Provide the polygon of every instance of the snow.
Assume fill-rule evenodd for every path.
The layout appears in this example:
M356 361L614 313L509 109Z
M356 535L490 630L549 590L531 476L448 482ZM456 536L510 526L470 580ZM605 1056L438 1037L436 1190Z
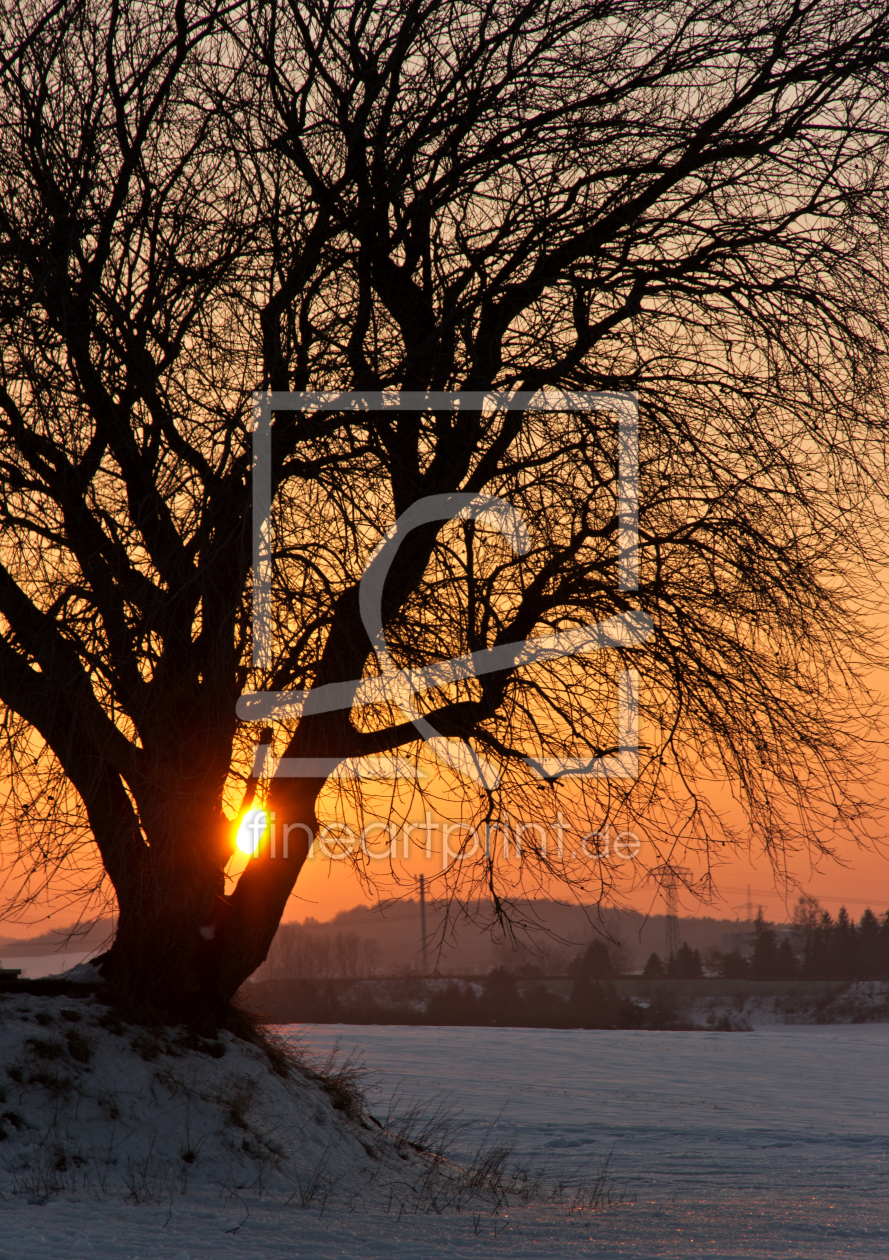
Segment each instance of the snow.
M480 1257L802 1257L889 1256L889 1091L886 1084L889 1025L769 1026L746 1032L662 1032L351 1026L281 1029L323 1058L336 1046L355 1051L368 1067L372 1113L384 1116L395 1091L403 1111L419 1098L428 1112L443 1101L462 1112L453 1139L466 1158L481 1142L515 1144L514 1159L530 1168L546 1163L549 1183L584 1174L593 1181L605 1166L613 1206L572 1211L570 1191L563 1205L515 1198L496 1217L481 1203L461 1212L399 1211L410 1199L402 1185L417 1163L399 1161L378 1128L344 1120L313 1080L282 1081L257 1051L226 1036L224 1056L194 1050L145 1059L126 1048L136 1033L118 1034L93 1022L101 1008L74 1024L60 1014L72 999L27 998L0 1023L2 1064L19 1062L23 1082L5 1079L0 1114L13 1110L35 1127L21 1131L0 1118L10 1137L0 1144L0 1260L58 1260L91 1255L117 1260L192 1260L213 1256L253 1260ZM91 1159L89 1179L82 1168L68 1169L60 1192L46 1196L22 1161L61 1142ZM77 1087L64 1096L26 1079L35 1067L76 1077ZM232 1090L249 1078L255 1085L242 1128L231 1122ZM94 1044L88 1064L70 1058L66 1035L74 1028ZM41 1060L27 1041L53 1040L67 1047L59 1059ZM319 1168L326 1192L312 1196L309 1182ZM198 1154L191 1164L182 1162L183 1141ZM94 1185L100 1164L107 1175L104 1194ZM45 1026L33 1021L39 1009L53 1016ZM111 1120L106 1098L116 1097L117 1120Z
M702 1026L719 1026L739 1030L778 1025L867 1023L889 1021L889 983L882 981L860 981L849 984L838 993L830 995L782 995L724 998L700 998L683 1003L683 1015L690 1023Z
M608 1172L614 1187L635 1196L635 1204L600 1214L589 1237L626 1255L803 1255L808 1256L889 1255L889 1024L864 1025L768 1027L745 1033L348 1027L315 1029L311 1040L320 1051L339 1039L346 1050L356 1043L382 1095L397 1085L408 1098L442 1090L473 1124L466 1136L467 1146L499 1115L498 1128L516 1138L518 1156L529 1161L535 1151L547 1151L553 1172L566 1173L580 1151L595 1157L613 1151Z
M401 1188L417 1157L403 1158L373 1122L343 1115L343 1095L326 1090L311 1072L276 1072L263 1050L222 1032L218 1038L188 1038L183 1030L155 1032L123 1024L93 999L7 994L0 1001L0 1200L3 1212L0 1255L66 1256L69 1250L90 1250L89 1229L99 1230L103 1255L128 1254L112 1241L122 1221L130 1231L155 1233L159 1208L162 1223L182 1207L189 1235L197 1224L234 1237L251 1217L250 1233L277 1227L277 1214L305 1200L320 1209L327 1199L349 1202L372 1185L376 1192ZM53 1220L71 1222L49 1236L43 1226ZM167 1255L169 1233L162 1233L162 1248L145 1254Z

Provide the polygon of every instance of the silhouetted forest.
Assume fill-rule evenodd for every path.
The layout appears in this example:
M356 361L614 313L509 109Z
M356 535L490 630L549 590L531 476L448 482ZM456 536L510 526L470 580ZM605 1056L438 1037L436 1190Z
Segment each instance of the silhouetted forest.
M332 981L296 979L255 986L247 1001L274 1022L422 1024L468 1026L508 1026L564 1028L686 1028L669 997L657 996L641 1001L621 996L615 991L612 956L605 943L594 941L568 967L572 986L567 996L548 987L537 968L526 966L514 971L499 966L479 981L411 976L358 982L346 988Z
M724 952L712 951L705 960L700 951L685 944L665 961L655 953L648 958L643 974L647 978L698 978L708 974L730 979L773 980L811 979L816 980L889 980L889 910L879 917L870 909L866 909L857 924L842 907L835 919L810 899L800 899L789 929L779 930L765 922L760 914L754 924L749 949Z
M361 937L339 934L340 947L324 954L324 964L338 969L326 977L310 969L321 963L321 956L307 949L301 962L268 977L243 994L250 1005L273 1022L413 1024L571 1028L691 1028L682 1009L682 997L655 985L639 996L619 994L614 982L623 970L623 951L617 943L594 939L566 967L569 985L553 986L554 977L533 964L498 966L480 979L410 975L375 979L370 967L344 966L363 952ZM868 908L856 924L843 908L835 919L810 899L801 899L789 927L775 927L759 915L741 948L725 952L692 948L687 942L665 960L651 953L642 976L649 979L702 979L706 976L750 980L889 980L889 911L880 918ZM309 939L296 929L288 939L296 952Z

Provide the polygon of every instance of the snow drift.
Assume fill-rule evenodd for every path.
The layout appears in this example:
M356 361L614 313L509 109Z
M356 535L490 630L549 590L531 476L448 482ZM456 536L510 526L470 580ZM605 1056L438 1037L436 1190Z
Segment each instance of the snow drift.
M406 1144L390 1137L360 1111L357 1091L348 1071L325 1077L291 1056L272 1061L262 1049L223 1031L214 1039L197 1038L182 1029L152 1031L125 1024L95 999L7 994L0 998L0 1191L7 1200L42 1202L56 1194L114 1195L134 1203L159 1202L200 1185L216 1187L225 1201L268 1192L303 1206L335 1193L341 1198L357 1195L372 1181L396 1182L421 1157Z

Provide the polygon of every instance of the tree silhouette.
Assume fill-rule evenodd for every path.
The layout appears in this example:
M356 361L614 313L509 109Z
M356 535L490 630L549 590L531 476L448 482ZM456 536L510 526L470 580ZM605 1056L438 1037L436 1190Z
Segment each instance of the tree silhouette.
M490 767L466 787L468 807L489 824L525 808L601 834L608 821L644 818L652 865L671 856L676 832L708 855L732 840L707 802L713 767L732 781L753 832L773 855L856 821L856 671L865 657L863 572L880 547L871 503L882 463L885 278L878 241L884 210L888 13L832 1L655 8L646 2L456 3L180 2L174 7L14 0L7 7L0 96L0 312L4 336L0 385L0 688L22 898L96 845L120 915L104 974L116 996L194 1019L226 1019L231 995L264 958L315 833L322 790L361 795L361 782L328 771L400 750L415 761L431 728L446 762ZM524 665L432 686L417 698L283 716L267 731L235 714L242 692L315 690L375 675L386 665L361 616L359 584L373 549L405 512L436 495L443 514L404 535L381 596L388 660L397 671L645 612L656 624L652 639ZM640 407L640 584L633 592L618 581L617 432L614 411L511 410L500 406L385 408L372 401L379 390L635 392ZM274 412L271 431L273 577L270 650L253 663L251 398L254 391L363 391L365 408ZM287 759L324 766L311 777L274 776L262 800L293 832L287 855L265 842L231 889L225 883L235 817L254 800L253 753L261 738ZM619 673L639 671L643 737L638 778L555 779L545 765L619 753L613 703ZM524 842L524 868L596 897L627 867L621 858ZM459 869L502 900L514 868L483 844ZM498 519L452 511L473 496L497 497L522 516L525 542L516 551Z

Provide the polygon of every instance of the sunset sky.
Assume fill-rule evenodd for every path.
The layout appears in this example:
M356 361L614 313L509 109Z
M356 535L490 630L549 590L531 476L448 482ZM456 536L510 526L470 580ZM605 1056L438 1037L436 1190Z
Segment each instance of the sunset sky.
M357 904L371 904L379 898L416 896L416 878L423 871L429 882L429 896L436 897L442 885L435 877L442 871L442 822L459 820L459 813L453 812L449 821L442 810L432 815L436 824L432 841L432 856L427 859L418 853L396 863L401 886L392 881L385 860L368 864L379 875L376 894L363 885L348 862L327 860L315 851L303 868L283 920L301 920L310 916L323 921ZM871 825L872 848L858 848L847 843L840 848L841 862L820 859L815 867L800 854L788 867L803 889L834 914L843 904L856 919L867 905L879 912L889 908L889 844L882 842L889 829L876 813ZM709 903L683 891L680 895L680 913L727 918L746 918L748 894L754 915L761 906L766 917L780 922L789 917L801 890L778 888L766 858L737 853L724 859L716 874L717 896ZM53 903L42 897L20 922L4 924L4 935L21 936L69 925L76 916L78 903L64 896ZM620 904L656 915L664 912L663 898L652 880L640 878L634 888L625 889ZM878 805L889 798L889 755L880 758L880 771L873 784L873 796ZM871 683L887 703L886 730L889 722L889 668L874 675ZM249 859L236 853L229 868L229 876L236 876ZM385 817L382 801L380 810L369 809L368 819ZM564 899L571 894L552 885L550 894ZM423 809L414 807L409 817L422 823ZM691 860L687 865L698 875L701 869ZM399 852L403 850L403 835L399 832ZM645 859L644 841L638 861ZM413 834L422 840L422 830Z
M800 888L782 888L776 880L765 856L737 852L723 860L715 875L717 895L710 903L696 898L687 892L680 893L680 913L744 919L747 913L748 892L754 915L761 906L766 917L781 921L789 917L801 890L814 897L834 915L843 904L856 919L867 906L879 912L889 908L889 823L879 812L889 798L889 752L884 754L877 739L877 771L869 792L877 807L867 829L872 839L871 847L858 847L847 842L838 845L838 861L822 858L816 862L799 853L788 865L788 872L799 881ZM363 888L348 863L328 861L314 853L303 869L285 915L285 921L313 916L323 920L360 902L372 903L374 895ZM415 896L410 878L424 872L428 879L442 870L440 828L434 834L432 859L416 856L397 866L406 878L400 891L385 879L380 881L380 895ZM636 887L625 891L622 904L656 914L664 912L663 898L652 880L640 879ZM870 686L885 708L886 718L880 730L889 732L889 667L874 672L869 679ZM691 860L687 865L698 875L702 869ZM553 886L552 894L560 897L571 896ZM422 810L414 809L410 817L422 819ZM437 895L435 882L431 883L431 896ZM645 857L645 844L639 854L640 863ZM377 863L377 870L385 870L385 863ZM726 793L727 810L733 812Z
M755 915L760 906L766 917L779 922L788 919L801 891L809 894L834 914L844 905L855 919L868 906L879 913L889 908L889 820L880 814L889 798L889 752L880 733L876 738L877 767L870 793L876 807L868 828L871 839L870 847L858 847L845 841L838 845L838 862L822 857L815 862L800 853L788 863L788 872L799 881L799 887L781 887L763 854L739 851L724 857L714 873L716 894L710 901L683 890L679 895L680 914L745 919L749 903ZM431 814L435 824L430 858L416 852L395 862L398 880L393 880L384 860L366 864L377 878L375 890L364 885L348 862L327 860L316 848L302 870L284 915L284 921L302 920L310 916L323 921L354 906L394 897L416 897L417 876L425 873L431 898L442 894L442 825L459 823L461 814L456 804L448 811L445 788ZM3 935L22 936L71 925L86 904L65 892L70 886L63 868L55 897L39 896L32 907L13 922L3 923ZM664 913L664 898L653 880L642 871L648 847L643 839L635 871L640 873L634 885L625 883L615 903L652 914ZM889 666L874 671L868 680L873 694L886 713L880 732L889 732ZM369 787L366 822L386 818L388 791ZM716 796L724 798L727 817L741 819L725 786L716 784ZM235 852L227 873L235 879L249 859ZM354 822L354 815L330 808L321 811L322 823L342 816ZM0 844L5 839L4 868L10 871L9 833L4 825L0 830ZM699 876L704 868L678 852L675 859ZM570 890L552 884L548 894L564 900L573 899ZM407 811L410 819L422 824L424 813L423 805L415 804ZM886 658L889 663L889 621L887 617ZM593 898L579 891L576 899L589 902ZM399 832L399 853L404 853L403 832ZM529 884L528 895L538 896L542 893ZM95 908L84 911L89 919L95 915ZM412 833L422 842L422 829ZM889 586L884 597L889 608ZM653 865L649 849L648 866Z
M379 897L416 896L416 877L423 871L429 882L429 895L435 897L440 891L442 833L440 823L459 820L456 810L448 820L444 810L435 811L431 858L417 854L396 863L401 886L392 881L385 861L368 864L379 876L376 894L363 885L348 862L327 860L315 851L302 870L284 916L286 922L311 916L323 921L357 904L371 904ZM843 904L856 919L867 905L879 912L889 908L889 845L883 842L889 827L876 813L869 828L874 841L870 849L846 844L840 848L841 863L821 858L815 867L800 854L788 867L803 889L834 914ZM725 859L716 873L717 897L708 903L685 891L680 894L680 913L742 919L747 915L748 892L754 915L760 906L767 917L779 922L789 917L800 890L777 887L766 858L737 853ZM69 925L76 916L79 903L63 896L53 902L41 897L20 922L4 923L4 935L21 936ZM634 888L625 889L620 904L655 914L664 912L663 898L652 880L640 878ZM889 798L889 755L881 756L879 773L873 784L873 797L878 806ZM887 705L885 729L889 729L889 668L874 674L871 684ZM235 854L228 873L235 877L249 859ZM385 817L381 798L379 810L369 809L368 819ZM422 822L423 808L413 807L409 817ZM571 895L552 885L550 894L563 898ZM701 869L690 860L687 865L698 875ZM645 858L645 843L639 853L640 864ZM403 835L399 832L399 852L403 847ZM413 833L422 840L422 831Z

